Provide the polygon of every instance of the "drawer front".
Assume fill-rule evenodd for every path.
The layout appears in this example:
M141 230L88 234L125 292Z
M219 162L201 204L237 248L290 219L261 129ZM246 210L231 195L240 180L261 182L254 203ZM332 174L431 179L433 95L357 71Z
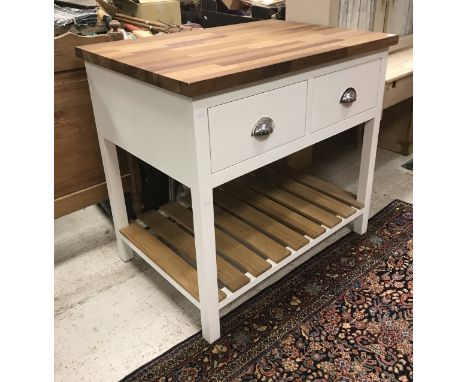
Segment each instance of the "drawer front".
M311 118L312 122L311 131L315 131L336 123L375 107L376 105L380 74L381 60L379 59L363 64L321 76L313 79L313 89ZM348 101L352 101L352 94L354 88L357 100L347 103L342 103L341 98L347 89L352 89L348 91Z
M307 80L294 84L220 105L208 109L212 169L213 173L268 151L304 136L305 132L307 88ZM268 135L251 136L258 121L265 117L270 118L273 122L273 132Z

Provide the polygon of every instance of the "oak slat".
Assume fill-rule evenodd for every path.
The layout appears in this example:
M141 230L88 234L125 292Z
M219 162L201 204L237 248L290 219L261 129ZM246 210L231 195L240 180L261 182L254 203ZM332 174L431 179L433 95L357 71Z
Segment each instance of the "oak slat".
M101 44L84 46L76 49L77 55L92 63L186 96L193 97L303 69L387 48L398 42L398 36L389 34L321 26L276 20L267 20L253 23L233 25L181 33Z
M358 209L362 209L364 206L363 204L357 201L355 195L349 192L344 190L340 187L336 185L318 178L306 173L302 172L292 172L290 175L299 182L305 185L315 189L327 195L352 206Z
M315 239L326 231L325 228L277 202L268 198L257 192L237 182L230 182L222 186L227 190L227 191L247 203L277 220L310 237Z
M341 222L341 219L318 207L288 192L275 187L249 174L240 178L243 184L274 200L315 221L326 226L326 227L331 228L335 226Z
M271 268L271 264L266 261L255 253L219 229L215 227L216 250L223 256L228 259L237 266L257 277L270 268ZM171 202L160 207L161 211L175 220L180 224L193 233L193 225L192 212L175 202Z
M234 215L245 221L259 230L274 238L283 244L288 246L297 251L309 242L305 237L273 218L241 201L219 189L214 190L215 203L227 210Z
M261 232L251 226L240 219L220 208L215 206L215 224L226 231L238 240L250 246L264 257L272 260L277 263L283 260L291 254L289 250Z
M278 263L291 254L291 252L284 246L280 244L234 215L217 206L214 207L215 224L219 227L227 232L241 242L254 249L257 253ZM181 199L182 204L190 205L191 203L190 196L186 196Z
M199 299L197 272L191 265L181 258L163 243L143 228L136 223L133 223L119 231L152 261L172 278L197 300ZM219 301L221 301L227 296L223 291L218 290Z
M348 218L356 212L356 210L345 204L302 184L295 180L276 172L269 168L264 168L256 172L261 178L277 185L283 189L301 198L310 202L327 211L344 218Z
M194 238L181 228L174 223L157 212L153 210L142 215L139 219L157 233L162 238L168 242L180 252L188 257L190 263L196 268L196 254ZM220 282L232 291L236 291L248 283L251 280L245 275L220 256L216 256L218 278Z

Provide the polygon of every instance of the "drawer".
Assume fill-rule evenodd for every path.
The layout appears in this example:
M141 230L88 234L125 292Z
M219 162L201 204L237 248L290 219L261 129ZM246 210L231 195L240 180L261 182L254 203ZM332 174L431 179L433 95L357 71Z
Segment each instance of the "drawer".
M208 112L212 171L213 173L273 149L304 136L305 132L307 88L307 80L297 83L209 108ZM262 118L269 118L273 123L273 131L268 135L252 135L254 129Z
M380 59L317 77L313 79L313 90L311 116L312 124L311 131L315 131L349 118L376 106L377 96L379 85L381 63ZM349 103L341 103L341 98L345 91L350 88L355 89L356 95L356 101Z

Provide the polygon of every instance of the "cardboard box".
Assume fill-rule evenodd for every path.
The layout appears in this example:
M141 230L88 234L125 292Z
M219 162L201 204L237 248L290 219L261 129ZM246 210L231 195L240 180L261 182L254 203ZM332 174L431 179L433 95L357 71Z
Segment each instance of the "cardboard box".
M286 20L288 21L322 25L330 25L332 18L332 0L286 0Z
M242 8L242 4L240 0L222 0L222 1L226 7L230 10L239 10Z
M150 21L161 21L174 24L181 24L181 17L180 4L179 0L139 0L139 4L128 0L114 0L114 4L125 14Z

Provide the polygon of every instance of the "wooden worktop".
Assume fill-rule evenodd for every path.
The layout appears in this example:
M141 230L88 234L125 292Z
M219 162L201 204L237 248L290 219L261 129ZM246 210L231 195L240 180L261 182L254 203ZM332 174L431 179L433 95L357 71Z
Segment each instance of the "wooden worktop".
M398 36L389 34L352 30L323 26L273 20L233 25L160 36L83 46L76 48L77 56L98 65L188 97L194 97L310 67L380 49L386 48L398 42Z

